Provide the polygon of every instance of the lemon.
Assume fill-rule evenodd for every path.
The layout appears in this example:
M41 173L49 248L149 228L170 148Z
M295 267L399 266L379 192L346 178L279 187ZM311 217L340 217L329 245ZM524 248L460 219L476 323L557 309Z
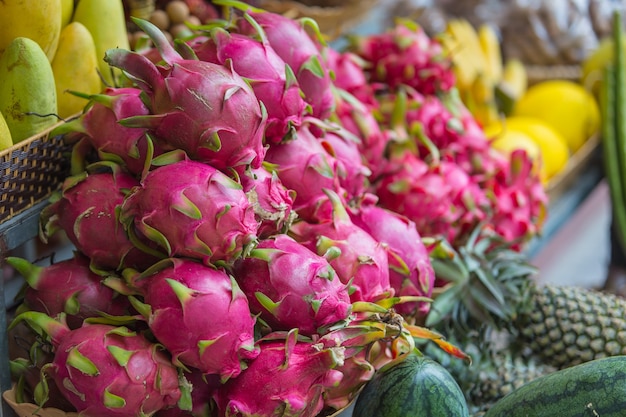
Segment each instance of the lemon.
M516 150L524 150L536 167L538 167L540 176L543 180L545 176L542 160L541 150L538 144L527 134L521 131L517 131L512 129L503 129L491 142L492 147L497 150L508 156Z
M14 145L13 144L12 137L5 119L0 112L0 152Z
M575 82L567 80L547 80L531 86L515 105L512 114L514 116L522 116L535 117L545 121L561 134L566 141L571 152L576 152L592 136L598 133L600 126L600 112L598 104L592 94L581 85Z
M504 129L508 129L525 133L538 145L541 151L542 161L546 180L551 178L563 170L567 165L570 155L567 142L560 133L551 126L542 120L534 117L516 116L512 116L505 119L504 124Z

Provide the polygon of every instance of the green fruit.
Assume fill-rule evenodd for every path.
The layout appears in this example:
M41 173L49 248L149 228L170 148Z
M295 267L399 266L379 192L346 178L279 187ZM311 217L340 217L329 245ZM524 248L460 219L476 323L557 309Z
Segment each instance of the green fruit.
M0 113L3 114L12 137L13 143L18 143L32 136L40 133L57 122L57 99L54 75L48 58L38 43L28 38L18 37L11 42L0 58Z
M458 384L448 371L437 362L427 357L416 354L411 354L401 362L381 368L373 378L366 385L356 401L353 413L353 417L453 417L460 417L469 416L468 407L464 396Z
M623 417L626 409L626 356L614 356L588 362L541 376L512 392L497 402L487 412L484 417L591 417L595 416L608 417Z
M5 150L13 145L12 137L2 113L0 113L0 152Z

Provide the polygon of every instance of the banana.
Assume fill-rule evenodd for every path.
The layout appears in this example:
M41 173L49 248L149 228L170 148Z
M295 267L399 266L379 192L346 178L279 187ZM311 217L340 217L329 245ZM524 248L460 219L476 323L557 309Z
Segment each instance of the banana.
M485 58L481 48L477 32L467 20L459 18L449 20L446 26L444 37L442 37L444 45L448 50L451 55L453 62L458 85L460 89L470 89L473 82L477 75L486 71L485 66Z
M57 102L55 82L51 66L45 53L38 43L28 38L18 37L11 42L0 57L0 111L4 116L12 137L13 143L17 143L41 132L56 122Z
M485 59L485 73L491 78L493 83L496 84L501 80L503 69L503 63L500 40L494 27L488 24L481 24L478 29L478 35L479 43Z
M52 64L52 69L55 79L58 104L58 115L62 118L66 118L80 112L87 103L85 99L72 94L66 90L72 90L91 95L101 91L101 81L97 71L98 64L95 45L92 35L81 22L72 22L62 29L58 49Z
M482 73L477 75L472 85L471 91L471 95L473 99L473 106L470 110L477 121L483 126L488 126L498 122L500 118L500 114L496 100L495 87L492 77L484 73Z
M5 119L0 112L0 152L4 151L13 145L12 137Z
M95 43L98 62L98 67L105 84L111 86L118 85L118 80L121 74L120 70L111 68L104 60L105 53L108 49L115 48L130 49L123 4L122 0L80 0L75 8L73 21L82 23L89 31L92 35Z
M502 79L499 85L501 89L505 89L514 99L517 99L525 93L527 89L528 79L526 69L523 63L517 59L510 59L505 62L504 66Z
M2 0L0 4L0 55L16 37L22 37L28 38L38 43L50 61L53 59L59 40L62 22L62 8L61 0Z

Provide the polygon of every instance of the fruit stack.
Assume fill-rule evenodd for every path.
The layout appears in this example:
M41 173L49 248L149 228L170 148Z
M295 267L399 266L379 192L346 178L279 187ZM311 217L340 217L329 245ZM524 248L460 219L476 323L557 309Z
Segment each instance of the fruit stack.
M17 398L87 416L167 415L275 415L314 416L343 409L381 365L415 352L416 337L464 359L464 353L424 326L435 288L447 283L435 275L430 256L450 255L476 237L475 230L487 231L491 242L503 242L517 254L541 229L548 201L540 180L524 150L505 155L494 149L477 121L459 98L450 58L441 44L410 21L402 21L385 33L353 38L348 50L331 49L312 20L298 20L233 1L223 0L220 16L193 36L173 42L149 20L132 20L151 41L140 48L110 48L103 54L116 83L95 94L81 93L89 101L81 115L55 128L72 147L72 173L41 214L41 238L44 242L62 232L76 249L72 257L41 266L17 257L6 260L27 279L23 300L10 331L22 330L31 338L12 359Z

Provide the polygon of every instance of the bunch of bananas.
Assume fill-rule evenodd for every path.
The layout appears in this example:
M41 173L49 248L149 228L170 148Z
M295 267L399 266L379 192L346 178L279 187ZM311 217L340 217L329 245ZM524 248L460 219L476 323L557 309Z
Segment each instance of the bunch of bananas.
M484 126L491 125L510 112L516 100L524 94L527 88L527 77L526 70L522 62L516 59L503 60L501 43L497 29L492 25L485 23L476 28L467 20L462 18L449 19L446 27L439 37L443 45L451 56L457 80L457 86L463 101L475 118Z

